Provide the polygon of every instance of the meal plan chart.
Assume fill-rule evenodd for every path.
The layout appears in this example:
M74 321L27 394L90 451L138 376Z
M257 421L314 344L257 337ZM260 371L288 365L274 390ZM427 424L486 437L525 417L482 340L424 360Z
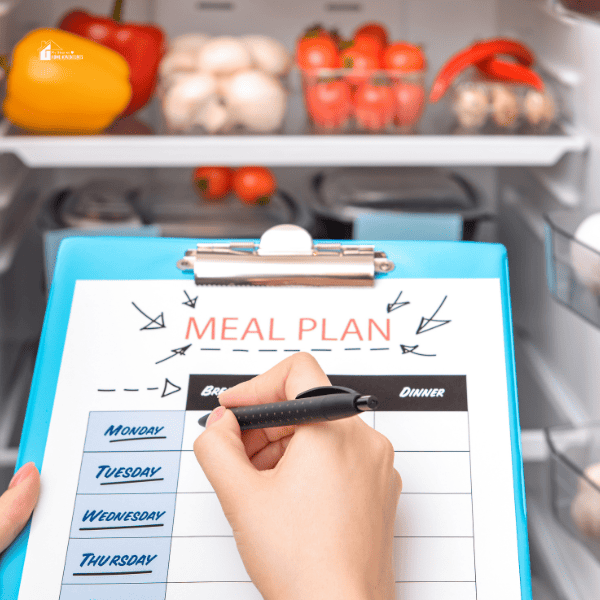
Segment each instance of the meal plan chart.
M197 420L218 405L219 392L260 373L297 351L312 353L335 385L343 385L380 398L379 410L358 417L390 439L395 451L395 466L404 481L393 534L397 598L404 600L505 600L521 598L501 292L499 279L379 279L373 288L338 288L197 286L191 281L77 281L70 316L42 470L43 491L33 519L18 600L261 600L245 569L223 511L193 452L193 441L204 431Z

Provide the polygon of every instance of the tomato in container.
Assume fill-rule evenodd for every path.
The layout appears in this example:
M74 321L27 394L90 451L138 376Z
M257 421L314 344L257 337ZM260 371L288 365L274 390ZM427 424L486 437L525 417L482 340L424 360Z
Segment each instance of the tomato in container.
M338 68L340 65L340 58L337 45L328 34L324 34L319 30L312 30L303 36L298 42L296 52L296 58L298 66L302 69L308 71L324 68Z
M363 24L363 25L356 30L354 34L354 39L356 39L360 36L364 36L365 35L373 37L378 40L384 49L388 44L388 35L387 31L384 26L379 23L373 22Z
M381 67L379 54L375 51L366 47L353 44L341 52L341 58L342 67L347 70L345 74L345 79L352 85L358 86L368 80L373 71L377 70Z
M391 86L389 80L383 78L372 81L363 83L357 90L354 97L355 115L358 127L362 130L371 131L379 131L383 130L392 123L395 115L396 105L396 100Z
M332 33L319 26L312 27L299 42L297 60L302 76L306 107L310 121L316 129L328 133L353 132L370 132L407 133L413 130L421 118L425 105L424 74L427 64L422 47L402 41L388 43L388 31L379 23L369 22L356 29L352 39L338 43L338 67L329 68L323 65L336 63L331 55L326 60L323 48L318 60L310 59L307 53L312 44L320 44L332 50Z
M308 112L316 128L331 132L343 130L353 112L351 89L350 84L343 79L333 79L319 80L306 86L305 95L305 101Z
M384 68L388 70L407 72L419 71L426 68L426 59L420 47L404 42L397 42L388 46L384 51L382 59Z
M425 92L421 84L411 82L400 79L393 84L392 88L396 101L395 106L394 125L401 128L410 128L418 122L423 112L425 104Z

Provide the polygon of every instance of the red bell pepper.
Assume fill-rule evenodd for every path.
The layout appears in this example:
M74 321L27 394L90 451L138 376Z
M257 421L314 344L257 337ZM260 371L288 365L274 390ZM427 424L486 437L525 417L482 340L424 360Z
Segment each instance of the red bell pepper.
M130 74L129 78L132 89L132 96L129 104L121 116L125 116L135 113L149 101L157 82L159 64L166 49L165 35L159 27L148 24L120 22L122 0L116 0L112 18L107 18L82 11L74 11L66 15L60 23L59 28L97 42L120 53L126 60L129 66Z

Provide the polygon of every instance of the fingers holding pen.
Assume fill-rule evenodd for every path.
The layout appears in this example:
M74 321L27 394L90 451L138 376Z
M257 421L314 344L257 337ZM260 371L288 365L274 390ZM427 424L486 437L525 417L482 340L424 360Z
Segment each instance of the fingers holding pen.
M228 389L219 396L220 404L228 408L239 406L280 402L295 398L299 393L314 387L331 385L329 380L317 362L310 354L296 353L277 364L268 371L254 378ZM242 431L242 439L248 455L259 470L273 468L283 454L296 428L296 426L286 426Z

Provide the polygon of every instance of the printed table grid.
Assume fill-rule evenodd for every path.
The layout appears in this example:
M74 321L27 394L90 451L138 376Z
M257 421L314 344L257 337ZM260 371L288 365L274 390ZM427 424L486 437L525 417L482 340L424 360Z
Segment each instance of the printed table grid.
M144 600L182 600L202 589L210 589L213 598L227 598L237 588L249 599L260 598L239 558L232 533L214 491L196 461L191 445L201 430L196 421L209 411L90 412L60 600L75 600L92 591L98 600L107 600L125 586ZM396 584L398 599L428 600L442 596L449 599L476 600L468 412L416 412L382 412L360 415L363 420L391 439L395 452L394 465L403 477L403 488L394 531L394 557L398 579ZM106 431L118 424L122 425L119 440L105 438ZM207 562L197 560L198 555L211 556Z

